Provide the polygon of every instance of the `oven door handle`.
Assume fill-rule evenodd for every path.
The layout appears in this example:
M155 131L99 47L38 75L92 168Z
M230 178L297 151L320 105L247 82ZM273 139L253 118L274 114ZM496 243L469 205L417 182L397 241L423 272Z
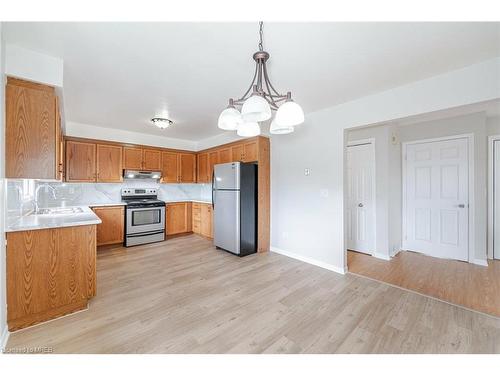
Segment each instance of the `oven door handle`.
M127 210L130 211L142 211L153 210L157 210L164 211L165 207L163 206L158 206L154 207L147 207L141 208L127 207Z

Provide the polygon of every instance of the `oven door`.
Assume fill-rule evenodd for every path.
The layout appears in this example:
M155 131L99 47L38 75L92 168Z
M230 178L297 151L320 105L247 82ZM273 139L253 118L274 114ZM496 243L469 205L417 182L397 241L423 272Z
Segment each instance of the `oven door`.
M132 234L164 230L165 224L165 206L160 207L129 208L126 209L126 234Z

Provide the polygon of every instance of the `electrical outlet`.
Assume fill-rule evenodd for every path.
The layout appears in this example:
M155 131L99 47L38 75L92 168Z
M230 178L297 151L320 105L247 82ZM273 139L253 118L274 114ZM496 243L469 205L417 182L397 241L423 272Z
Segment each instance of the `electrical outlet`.
M304 174L305 176L309 176L310 174L310 169L309 168L305 168L304 170Z
M328 198L329 194L329 190L327 189L321 189L320 192L320 196L324 198Z
M289 233L285 231L283 232L282 233L282 238L284 239L288 239Z

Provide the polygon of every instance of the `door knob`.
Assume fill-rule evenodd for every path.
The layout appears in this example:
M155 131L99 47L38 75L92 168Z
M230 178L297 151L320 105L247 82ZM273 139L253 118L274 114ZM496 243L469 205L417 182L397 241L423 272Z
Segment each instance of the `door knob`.
M465 204L458 204L458 207L461 208L465 208Z
M364 207L363 203L359 203L358 206L359 207Z

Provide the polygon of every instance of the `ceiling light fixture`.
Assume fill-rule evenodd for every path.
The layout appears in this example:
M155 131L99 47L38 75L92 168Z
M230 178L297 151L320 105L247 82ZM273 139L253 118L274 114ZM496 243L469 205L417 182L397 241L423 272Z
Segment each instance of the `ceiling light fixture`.
M272 116L272 111L277 111L274 119L271 124L270 131L271 134L287 134L293 132L295 126L304 122L304 114L302 108L292 100L290 91L285 95L278 93L271 83L267 71L266 63L270 56L269 53L263 50L263 22L259 22L259 50L253 54L253 58L256 62L256 66L252 82L250 86L240 99L229 99L229 105L220 115L218 121L218 128L225 130L237 130L237 134L244 137L254 136L260 134L260 128L258 122L269 120ZM241 112L236 108L241 106Z
M151 121L154 125L161 129L165 129L172 125L174 123L170 120L165 118L158 117L154 117L156 118L152 118Z

